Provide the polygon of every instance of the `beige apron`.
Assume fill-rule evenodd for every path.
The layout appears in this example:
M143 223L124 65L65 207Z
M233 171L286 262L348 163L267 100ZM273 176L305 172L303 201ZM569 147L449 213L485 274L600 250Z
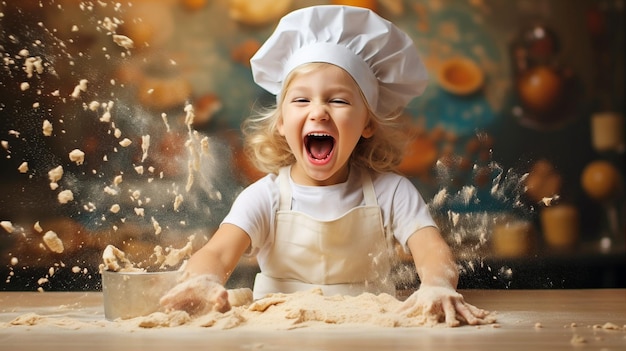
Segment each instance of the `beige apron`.
M381 211L378 205L371 178L367 172L361 172L365 205L353 208L337 219L326 221L320 221L304 213L291 210L291 187L289 181L289 168L285 167L279 171L279 186L280 192L279 209L276 214L275 232L266 259L260 266L261 272L256 276L254 288L254 298L258 299L269 293L289 293L308 290L318 287L327 295L357 295L364 292L395 294L395 287L390 276L390 238L386 238Z

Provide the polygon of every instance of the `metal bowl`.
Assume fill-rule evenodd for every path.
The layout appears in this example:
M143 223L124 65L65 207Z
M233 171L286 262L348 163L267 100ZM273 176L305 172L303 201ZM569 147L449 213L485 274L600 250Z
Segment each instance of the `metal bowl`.
M151 272L124 272L102 271L102 289L103 293L105 318L108 320L123 319L128 319L147 315L160 310L159 299L176 284L183 272L177 271Z

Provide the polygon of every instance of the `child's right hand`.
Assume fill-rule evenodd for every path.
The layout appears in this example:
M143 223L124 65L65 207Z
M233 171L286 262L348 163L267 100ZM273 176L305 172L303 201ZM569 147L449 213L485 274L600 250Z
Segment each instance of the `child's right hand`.
M181 310L185 311L191 315L198 315L205 314L211 311L228 312L231 307L228 300L228 292L214 275L203 274L191 276L175 286L160 299L160 305L167 310Z

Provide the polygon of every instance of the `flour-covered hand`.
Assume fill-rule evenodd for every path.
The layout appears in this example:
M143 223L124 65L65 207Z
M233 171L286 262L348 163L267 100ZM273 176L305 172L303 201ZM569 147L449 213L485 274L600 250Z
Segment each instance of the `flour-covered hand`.
M449 326L453 327L458 326L463 322L471 325L488 324L496 322L489 312L474 306L466 302L461 294L451 287L447 287L422 285L419 289L410 296L400 307L399 312L408 316L424 315L428 321L435 323L445 322Z
M212 311L227 312L231 307L228 300L228 292L215 276L211 275L195 275L184 280L170 290L160 299L160 303L163 308L167 310L181 310L185 311L191 315L198 315L205 314Z

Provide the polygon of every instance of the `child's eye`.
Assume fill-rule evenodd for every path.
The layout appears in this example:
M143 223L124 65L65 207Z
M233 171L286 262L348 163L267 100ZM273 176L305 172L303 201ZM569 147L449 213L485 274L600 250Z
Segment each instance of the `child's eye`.
M348 104L350 103L346 100L342 99L334 99L330 100L331 103L344 104Z
M309 102L309 100L305 98L296 98L292 100L292 102L297 103L304 103Z

